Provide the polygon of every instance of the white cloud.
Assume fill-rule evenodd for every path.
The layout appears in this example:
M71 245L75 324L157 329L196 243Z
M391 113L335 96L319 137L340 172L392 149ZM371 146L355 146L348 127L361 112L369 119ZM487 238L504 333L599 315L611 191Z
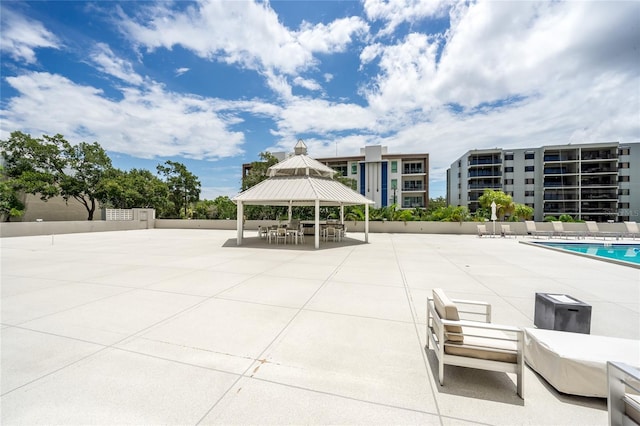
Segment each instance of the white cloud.
M90 53L90 57L94 64L96 64L98 69L105 73L113 76L127 83L135 85L139 85L143 83L144 79L134 71L131 63L116 56L108 45L101 43L97 43L92 53Z
M100 89L77 84L64 77L47 73L32 72L20 76L7 78L7 83L21 94L8 101L2 112L2 130L5 134L17 128L36 134L62 134L72 142L80 142L88 137L99 142L105 149L145 158L160 156L180 156L197 159L214 159L234 156L242 153L243 134L230 128L242 121L229 110L221 110L235 105L209 99L164 91L162 86L153 83L144 89L129 87L122 90L122 99L117 101L107 99ZM52 108L51 105L64 105L64 108Z
M316 64L313 52L330 53L344 50L345 46L352 41L352 35L367 32L368 26L364 21L355 17L340 19L329 24L303 25L300 31L291 31L279 22L278 17L268 3L215 1L200 1L196 5L187 7L184 11L175 11L162 4L147 9L145 15L133 19L122 14L122 28L136 43L148 49L165 48L170 49L177 44L204 58L234 64L258 71L267 70L293 75Z
M34 20L29 19L7 8L5 3L2 8L2 14L0 12L2 32L2 42L0 46L2 52L9 55L16 60L25 62L31 64L36 63L36 58L35 49L42 48L53 48L57 49L61 47L60 42L56 36L44 27L42 23Z
M337 132L353 130L369 133L375 130L377 126L375 115L368 109L355 104L335 103L320 99L295 98L289 101L283 108L278 117L278 134L295 141L296 135L308 133L313 133L324 136Z
M390 34L395 30L397 26L404 22L413 23L426 18L446 16L446 12L453 2L453 0L365 0L363 6L368 19L373 21L380 20L386 21L387 25L381 30L380 35L386 35Z
M182 68L177 68L175 71L175 75L178 76L180 76L184 74L189 71L190 71L190 68L184 67L180 67Z
M293 83L297 86L299 86L312 91L318 91L322 89L322 88L319 83L318 84L315 80L309 79L305 79L299 76L294 78Z
M324 73L323 76L326 83L327 81L327 83L333 80L334 77L333 74L329 73Z

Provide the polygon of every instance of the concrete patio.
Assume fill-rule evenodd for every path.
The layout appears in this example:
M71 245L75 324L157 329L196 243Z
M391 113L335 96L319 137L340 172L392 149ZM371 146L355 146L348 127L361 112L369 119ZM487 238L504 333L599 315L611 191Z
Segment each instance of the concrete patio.
M235 246L235 231L153 229L149 230L1 238L1 424L8 424L537 424L607 424L606 400L559 394L528 367L525 375L525 401L516 396L514 375L446 366L444 388L437 385L437 363L431 352L425 352L426 299L433 287L442 287L453 297L492 302L494 322L533 328L535 291L566 293L593 305L591 334L640 339L640 270L520 244L520 239L480 238L471 235L371 234L367 245L362 234L349 233L350 241L322 243L319 251L312 248L312 237L303 245L270 245L246 231L244 247Z

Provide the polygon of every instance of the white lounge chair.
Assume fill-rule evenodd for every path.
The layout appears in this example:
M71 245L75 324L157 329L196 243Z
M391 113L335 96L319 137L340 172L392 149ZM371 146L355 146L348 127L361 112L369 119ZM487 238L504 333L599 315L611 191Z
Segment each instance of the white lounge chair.
M501 225L501 235L502 237L506 237L513 236L514 235L511 229L510 225Z
M640 237L640 228L639 228L637 223L635 222L631 222L625 221L624 223L626 228L626 232L624 236L627 237L635 239L635 238Z
M541 231L537 230L536 225L534 221L525 221L526 228L528 234L534 237L543 236L549 237L553 236L553 231Z
M623 363L607 361L608 401L609 426L619 425L636 425L640 424L640 370Z
M482 237L483 236L488 235L486 227L486 225L482 224L484 225L477 225L477 229L478 237Z
M578 238L584 237L585 232L581 231L571 231L565 230L563 222L559 221L552 221L552 225L554 230L553 235L560 237L567 237L572 236Z
M600 230L597 222L593 221L584 221L587 227L587 231L586 236L595 238L602 237L604 240L608 237L619 239L622 235L621 233L617 232L602 231Z
M449 299L441 288L433 289L432 298L428 298L427 315L427 342L426 349L432 347L438 360L438 375L440 385L444 385L444 364L517 374L517 394L524 399L524 376L523 331L517 327L491 324L491 305L484 302L454 299ZM460 320L460 314L467 316L480 316L481 320Z

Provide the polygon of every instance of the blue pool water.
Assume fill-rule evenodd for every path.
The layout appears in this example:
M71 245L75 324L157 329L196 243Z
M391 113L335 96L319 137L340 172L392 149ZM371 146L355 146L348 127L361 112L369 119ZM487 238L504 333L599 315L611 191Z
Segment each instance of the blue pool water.
M536 244L568 251L604 258L613 259L619 261L627 262L640 265L640 244L624 244L602 243L573 243L551 242L541 242Z

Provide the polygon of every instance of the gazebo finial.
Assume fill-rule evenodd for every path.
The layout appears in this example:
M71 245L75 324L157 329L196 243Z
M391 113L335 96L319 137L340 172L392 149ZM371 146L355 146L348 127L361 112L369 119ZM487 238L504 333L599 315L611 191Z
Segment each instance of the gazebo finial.
M298 139L298 141L294 148L294 151L295 155L307 155L307 147L306 145L302 139Z

